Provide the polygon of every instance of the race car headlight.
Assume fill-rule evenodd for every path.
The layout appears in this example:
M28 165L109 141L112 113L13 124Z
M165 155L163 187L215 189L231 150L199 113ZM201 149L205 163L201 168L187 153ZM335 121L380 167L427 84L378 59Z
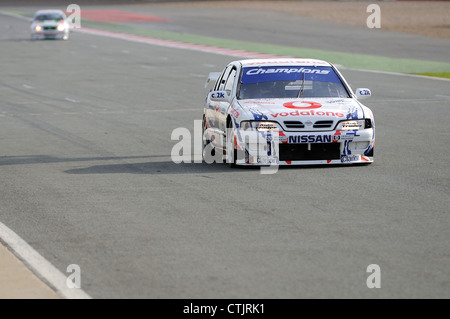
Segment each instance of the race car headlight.
M42 31L42 26L38 25L35 26L35 31L39 32Z
M63 24L59 24L57 28L58 31L64 31L65 30L65 26Z
M241 127L244 131L251 130L255 130L261 132L273 131L277 131L281 129L280 128L278 124L274 122L264 121L245 121L241 122Z
M358 130L362 128L365 128L365 121L363 120L351 120L347 121L344 121L339 123L337 127L337 130Z

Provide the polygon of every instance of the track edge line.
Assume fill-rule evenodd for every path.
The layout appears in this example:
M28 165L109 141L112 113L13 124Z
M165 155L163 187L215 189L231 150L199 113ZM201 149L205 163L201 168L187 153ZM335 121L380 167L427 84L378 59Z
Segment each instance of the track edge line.
M0 222L0 242L4 243L9 250L35 275L40 279L59 295L62 299L93 299L88 294L81 289L69 289L66 284L67 277L35 250L18 235L4 224Z

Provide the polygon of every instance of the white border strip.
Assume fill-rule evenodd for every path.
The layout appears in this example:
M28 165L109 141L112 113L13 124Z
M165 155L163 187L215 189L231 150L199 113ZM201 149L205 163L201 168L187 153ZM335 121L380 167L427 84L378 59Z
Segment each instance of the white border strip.
M117 32L82 27L82 28L73 30L73 32L78 32L93 35L114 38L134 42L159 46L164 47L182 49L195 51L222 55L257 59L272 58L292 58L292 57L273 54L268 54L242 50L225 48L207 45L161 39L143 36Z
M60 297L67 299L93 299L81 289L71 289L66 286L67 277L57 269L29 245L14 232L2 223L0 221L0 238L16 255L20 259L25 262L27 266L31 269L33 273L51 285L51 286Z

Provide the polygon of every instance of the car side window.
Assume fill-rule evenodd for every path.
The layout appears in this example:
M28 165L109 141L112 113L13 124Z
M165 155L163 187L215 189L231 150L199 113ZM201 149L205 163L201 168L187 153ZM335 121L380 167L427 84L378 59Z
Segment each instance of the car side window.
M232 66L228 66L223 73L222 78L221 76L217 84L218 85L216 90L221 91L222 91L225 89L225 85L229 76L230 73L232 69Z
M229 74L229 75L225 84L225 91L230 95L234 84L237 71L236 68L233 68Z

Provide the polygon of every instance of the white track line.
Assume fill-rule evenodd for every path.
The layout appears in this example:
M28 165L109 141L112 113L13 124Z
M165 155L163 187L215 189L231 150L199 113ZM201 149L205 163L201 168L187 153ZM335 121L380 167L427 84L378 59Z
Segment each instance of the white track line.
M65 275L57 269L29 245L14 232L2 223L0 221L0 238L15 254L18 258L25 262L28 267L39 277L50 285L60 297L67 299L93 299L81 289L71 289L66 286L67 276Z
M134 42L159 46L164 47L188 50L230 56L250 58L273 58L288 57L274 54L268 54L256 52L232 49L199 44L190 43L171 40L167 40L142 36L117 32L108 31L82 27L82 28L72 30L75 32L118 39Z

